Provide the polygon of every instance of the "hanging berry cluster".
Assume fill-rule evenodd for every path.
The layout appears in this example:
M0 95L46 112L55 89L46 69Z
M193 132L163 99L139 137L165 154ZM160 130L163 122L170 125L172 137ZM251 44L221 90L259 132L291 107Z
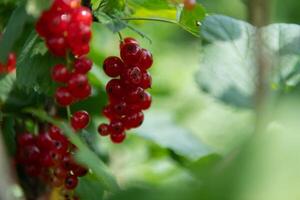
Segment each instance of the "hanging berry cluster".
M99 125L98 130L99 134L103 136L109 135L113 143L121 143L126 137L125 131L130 129L139 127L143 123L144 117L143 111L149 108L152 100L150 94L145 90L151 87L152 82L152 78L150 74L147 70L152 66L153 60L152 55L148 50L141 48L138 42L132 38L125 38L120 45L120 54L121 58L114 56L109 57L105 59L103 66L105 72L108 76L113 78L106 84L106 89L109 99L109 103L103 110L103 115L110 120L109 124L104 123Z
M21 165L29 176L34 177L38 179L42 182L50 185L53 187L63 187L65 192L66 193L73 194L72 190L77 186L78 182L78 177L84 176L88 171L87 169L75 163L72 156L74 148L75 148L62 133L60 129L55 126L51 125L46 129L40 131L38 135L34 135L30 133L25 133L18 135L17 141L18 145L17 154L17 163Z
M0 74L4 74L13 72L16 68L16 55L14 53L10 53L8 56L7 63L5 64L0 63Z
M86 99L91 93L91 87L86 76L87 72L92 68L92 61L83 56L89 52L89 44L91 37L91 33L92 15L89 9L80 5L80 0L55 0L50 9L42 13L42 15L36 25L36 29L40 36L44 38L48 48L54 55L64 57L70 52L74 55L75 60L71 65L69 62L67 66L61 64L55 65L52 70L52 79L56 82L63 84L61 87L57 88L55 95L56 102L62 106L68 106L76 101Z

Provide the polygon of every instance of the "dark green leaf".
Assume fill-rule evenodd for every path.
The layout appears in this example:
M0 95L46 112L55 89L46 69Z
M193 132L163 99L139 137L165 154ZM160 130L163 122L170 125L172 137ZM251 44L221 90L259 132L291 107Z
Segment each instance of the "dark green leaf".
M190 159L197 159L207 154L211 151L208 146L203 143L193 135L187 130L175 124L171 117L165 113L154 112L147 113L147 116L141 128L137 129L137 135L145 138L163 147L164 148L168 148L172 150L178 154L186 157Z
M5 63L8 55L12 50L14 44L21 35L23 31L24 26L28 20L28 16L23 5L19 7L12 13L12 14L7 25L4 33L0 41L0 62Z
M16 150L16 141L15 134L16 136L15 127L14 129L15 122L14 117L6 117L3 119L2 128L3 138L5 142L7 149L10 155L14 155Z
M80 178L79 180L79 184L76 188L75 193L81 200L99 200L103 199L104 190L105 189L101 188L101 182L94 176L90 174Z

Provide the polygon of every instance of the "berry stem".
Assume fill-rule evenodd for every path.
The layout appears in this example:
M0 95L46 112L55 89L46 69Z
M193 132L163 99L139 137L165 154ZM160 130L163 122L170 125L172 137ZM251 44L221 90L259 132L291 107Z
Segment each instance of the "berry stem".
M68 121L70 124L71 120L71 110L70 106L67 106L66 108Z
M72 68L72 62L71 57L71 53L68 51L66 55L66 65L69 70Z
M121 20L128 21L154 21L168 23L174 24L178 24L178 22L174 20L171 20L159 18L154 18L138 17L132 17L128 18L121 18Z
M123 40L123 38L121 32L118 32L118 34L120 42L124 41Z

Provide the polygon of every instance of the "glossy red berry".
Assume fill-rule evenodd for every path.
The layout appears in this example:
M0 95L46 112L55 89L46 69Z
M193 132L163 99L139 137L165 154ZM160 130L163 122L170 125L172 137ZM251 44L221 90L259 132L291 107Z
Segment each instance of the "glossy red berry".
M89 26L92 24L93 17L92 16L90 9L89 9L85 7L82 6L78 8L72 10L72 20L73 22L82 23Z
M118 134L112 134L111 133L110 138L112 142L117 144L121 143L125 140L126 136L127 135L123 132L122 132Z
M21 146L30 145L34 144L35 140L34 136L32 134L28 133L23 133L19 135L18 134L17 141L18 145Z
M141 68L135 67L131 67L133 68L128 68L124 69L121 75L121 79L127 84L131 84L136 85L140 84L142 80L142 75L143 75L141 70L139 69Z
M146 110L150 108L152 101L152 99L151 94L145 91L141 102L140 105L143 110Z
M110 134L109 131L109 125L104 123L102 125L101 123L98 127L98 133L102 136L106 136Z
M112 112L116 115L120 117L121 116L126 114L127 110L127 103L124 101L120 101L112 103L111 104Z
M71 190L75 188L77 186L78 182L78 181L77 177L73 175L69 175L65 180L65 188L69 190Z
M47 39L46 43L48 48L54 55L59 56L65 56L67 48L67 45L65 40L64 37L53 37L48 39Z
M14 53L9 53L7 62L7 66L15 66L16 64L16 54Z
M52 69L52 74L51 72L52 78L53 80L57 82L65 83L69 80L70 76L70 74L68 70L65 66L61 64L59 64L55 65Z
M140 85L143 89L146 89L151 88L152 84L152 77L150 73L148 72L144 72L142 75L142 79Z
M143 112L138 112L127 116L124 120L123 122L126 129L136 128L142 125L142 124L144 120L144 116Z
M133 66L138 63L138 62L140 58L141 53L141 49L138 44L134 43L125 43L125 44L121 46L121 49L120 53L121 57L125 64L130 65L128 66Z
M92 66L92 64L93 64L91 60L85 57L81 57L77 59L76 59L74 63L74 69L76 73L80 73L85 74L91 70Z
M52 139L49 135L48 133L41 133L43 134L39 134L37 137L37 146L42 150L49 150L53 148L54 146L53 140Z
M83 129L87 127L89 123L90 119L88 112L84 111L78 111L74 113L71 119L71 124L74 129L77 130Z
M122 60L119 57L113 56L106 58L103 64L103 68L105 73L109 76L112 77L116 77L120 75L123 68L124 68L124 64Z
M53 36L64 36L64 33L65 35L70 21L70 16L68 13L60 11L56 11L58 12L51 12L50 15L51 15L50 18L52 19L47 20L47 31L49 31L49 35L50 34Z
M127 94L127 99L126 97L127 102L131 104L138 103L144 98L144 89L140 87L136 87L138 88L134 88L134 89L129 91Z
M113 120L109 125L109 133L110 131L111 135L115 135L120 134L125 130L124 126L122 122L117 120Z
M142 49L141 52L139 61L137 65L139 67L143 70L147 70L148 69L152 66L153 62L153 58L151 53L147 50L146 49Z
M109 81L106 86L106 92L108 93L109 97L116 98L117 98L117 99L122 97L123 95L123 91L124 93L122 86L122 82L118 79L113 79Z
M111 120L117 118L116 114L114 113L111 107L112 106L107 105L109 106L105 106L102 111L102 114L107 118Z
M120 49L121 49L123 45L124 47L124 44L130 43L134 43L138 45L139 45L138 41L135 39L131 37L128 37L124 38L124 39L120 44Z
M73 101L73 99L72 95L70 91L67 87L60 87L58 88L57 89L55 95L56 102L60 105L62 106L66 106L70 105Z
M78 73L73 73L70 78L68 82L68 88L73 96L80 99L86 96L85 94L86 92L86 88L87 88L89 84L86 75Z

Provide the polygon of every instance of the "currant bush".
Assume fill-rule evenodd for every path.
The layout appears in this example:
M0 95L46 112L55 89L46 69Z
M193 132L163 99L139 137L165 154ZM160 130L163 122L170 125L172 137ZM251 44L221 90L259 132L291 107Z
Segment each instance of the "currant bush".
M103 64L103 68L106 75L112 78L106 85L106 91L109 99L109 103L102 111L103 115L109 120L109 124L99 124L98 131L101 136L105 136L110 135L110 139L115 143L122 143L126 137L125 131L130 129L139 127L143 123L144 119L143 110L149 109L152 101L150 93L146 92L146 89L151 88L152 82L152 78L150 74L147 70L152 66L153 62L152 54L147 50L140 47L139 43L133 38L127 37L120 44L120 58L116 56L112 56L105 59Z

